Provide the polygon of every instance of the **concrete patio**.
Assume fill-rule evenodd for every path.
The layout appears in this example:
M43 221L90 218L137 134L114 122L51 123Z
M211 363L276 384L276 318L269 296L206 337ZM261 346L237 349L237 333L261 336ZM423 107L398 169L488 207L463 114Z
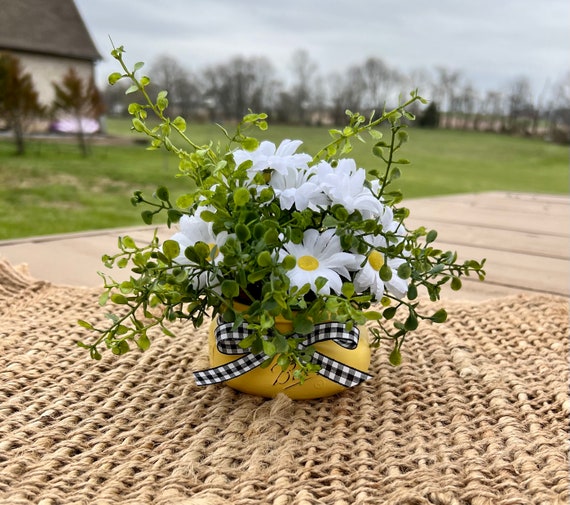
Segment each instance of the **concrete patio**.
M450 295L455 299L482 300L520 293L543 293L570 297L570 199L565 195L553 195L493 192L407 200L405 204L411 211L409 226L417 227L421 225L439 230L437 245L443 249L457 250L460 259L486 259L487 280L483 283L473 278L465 278L463 290ZM101 286L102 282L96 271L106 270L100 260L103 254L117 251L117 237L127 235L141 242L148 240L153 234L148 226L34 237L0 242L0 258L4 258L14 265L27 264L31 276L58 284L78 286ZM128 271L115 270L112 275L119 280L128 276ZM161 239L168 238L172 231L162 227L158 232ZM444 292L444 299L451 294Z

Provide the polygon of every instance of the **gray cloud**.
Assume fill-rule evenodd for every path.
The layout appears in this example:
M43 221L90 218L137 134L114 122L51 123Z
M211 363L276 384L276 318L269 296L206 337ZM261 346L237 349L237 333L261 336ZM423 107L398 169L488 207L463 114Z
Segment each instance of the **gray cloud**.
M380 57L393 67L409 72L415 69L434 69L437 65L460 71L480 89L500 88L521 75L528 76L538 91L548 79L557 80L570 68L568 61L570 4L567 0L466 0L402 1L372 0L249 0L170 0L166 3L144 0L75 0L95 41L106 59L97 66L100 78L117 69L108 55L111 47L108 36L127 49L128 60L152 62L158 55L168 53L192 69L224 61L235 54L266 56L283 72L287 69L292 51L303 47L317 61L321 72L341 71L369 56Z

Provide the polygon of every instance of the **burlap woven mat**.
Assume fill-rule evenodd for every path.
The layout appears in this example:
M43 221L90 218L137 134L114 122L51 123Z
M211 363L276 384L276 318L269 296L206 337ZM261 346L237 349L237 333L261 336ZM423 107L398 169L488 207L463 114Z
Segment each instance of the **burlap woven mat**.
M406 345L403 364L395 369L387 363L387 349L373 356L373 380L329 399L294 402L285 397L268 400L240 394L225 386L195 387L191 371L207 366L204 331L178 326L178 339L158 338L147 353L134 352L116 359L108 353L102 362L91 361L85 351L75 347L74 340L87 337L75 320L103 317L97 306L98 290L57 286L31 279L22 271L0 261L0 504L179 504L198 505L239 504L322 504L477 505L560 504L568 502L568 417L567 377L568 299L547 296L513 297L477 304L447 303L451 319L444 325L424 326Z

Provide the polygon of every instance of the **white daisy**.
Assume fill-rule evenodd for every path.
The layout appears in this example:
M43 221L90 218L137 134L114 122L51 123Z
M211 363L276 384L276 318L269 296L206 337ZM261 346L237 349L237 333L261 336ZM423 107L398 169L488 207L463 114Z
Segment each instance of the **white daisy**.
M333 205L340 204L345 207L350 214L356 210L362 213L370 213L375 216L379 216L382 213L384 206L364 183L366 179L366 173L364 169L356 167L356 162L352 159L340 159L336 167L332 167L327 161L321 161L316 167L317 181L331 200Z
M333 229L328 229L321 233L314 229L309 229L304 232L302 244L295 244L291 242L286 243L280 253L281 260L287 255L293 255L296 259L296 266L287 272L291 285L299 288L308 283L314 293L330 294L331 290L337 293L341 293L342 283L341 277L349 278L349 269L355 269L355 255L342 251L340 240ZM317 292L316 280L319 276L325 278L329 281Z
M237 166L241 165L243 162L251 160L253 164L248 170L248 176L250 180L254 178L256 174L265 170L270 169L282 174L286 175L289 168L306 168L312 159L310 155L302 153L294 153L303 142L300 140L289 140L287 139L282 141L278 148L271 141L262 141L255 151L238 150L232 153Z
M381 235L375 236L367 236L366 239L373 247L366 257L366 261L364 265L354 277L354 285L357 292L362 292L368 289L374 294L378 301L382 298L385 289L391 294L398 298L404 297L408 289L408 285L406 280L399 277L397 271L399 266L406 261L400 258L386 258L385 254L377 249L386 247L386 239ZM380 276L380 270L386 262L391 271L393 277L388 281L383 281ZM359 265L365 260L365 256L359 256Z
M207 223L198 215L189 216L185 215L180 219L179 226L179 231L170 238L180 244L180 253L173 261L179 265L190 266L195 265L185 256L184 252L187 247L193 246L198 242L204 242L210 247L210 255L208 260L214 264L218 263L223 259L223 255L220 251L220 247L225 243L227 236L227 232L222 232L217 235L213 233L213 228L212 223ZM208 281L209 277L207 272L203 272L194 284L195 287L204 286Z
M320 186L316 184L313 171L310 169L306 170L289 167L286 173L274 172L271 177L269 184L274 189L275 195L279 198L281 209L291 209L294 205L297 210L301 211L308 208L317 211L319 206L326 207L330 202L329 198L324 194Z

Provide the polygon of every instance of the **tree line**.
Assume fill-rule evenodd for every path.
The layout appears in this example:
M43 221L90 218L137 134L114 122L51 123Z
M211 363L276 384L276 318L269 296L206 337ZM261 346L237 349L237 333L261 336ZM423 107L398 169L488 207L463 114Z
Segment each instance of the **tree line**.
M556 142L570 143L570 72L557 82L552 82L537 94L533 90L527 77L516 77L503 89L482 91L475 88L462 72L442 67L406 74L390 66L379 57L370 57L341 71L323 75L306 50L297 50L292 55L284 77L266 57L233 56L226 61L192 72L171 55L163 55L151 64L148 73L152 80L148 91L168 90L171 115L179 114L194 121L213 122L237 121L249 110L267 112L274 123L341 126L345 123L347 109L365 114L391 107L402 96L417 88L431 103L415 110L419 127L466 129L543 137ZM110 115L127 115L127 106L135 98L126 94L122 82L99 90L93 81L82 81L72 67L59 83L53 83L55 99L49 106L40 105L31 74L25 72L19 59L13 56L0 54L0 126L12 130L18 153L23 153L26 128L40 118L52 119L62 112L76 119L78 126L75 132L83 155L88 153L86 134L81 125L84 118L98 118L105 112Z
M502 89L481 91L477 89L462 72L442 67L405 74L377 57L369 57L361 63L349 66L346 70L323 75L307 51L298 49L292 55L284 77L267 58L235 56L224 62L191 72L172 55L163 55L151 64L148 73L155 88L168 90L170 104L176 113L195 120L218 121L239 120L249 109L267 112L275 123L344 125L346 109L367 113L393 105L399 96L417 88L431 103L429 107L416 110L419 126L467 129L546 137L552 140L566 142L570 141L570 71L558 82L552 82L537 94L527 77L516 77ZM124 114L131 97L124 95L124 89L119 86L106 89L104 94L110 114Z

